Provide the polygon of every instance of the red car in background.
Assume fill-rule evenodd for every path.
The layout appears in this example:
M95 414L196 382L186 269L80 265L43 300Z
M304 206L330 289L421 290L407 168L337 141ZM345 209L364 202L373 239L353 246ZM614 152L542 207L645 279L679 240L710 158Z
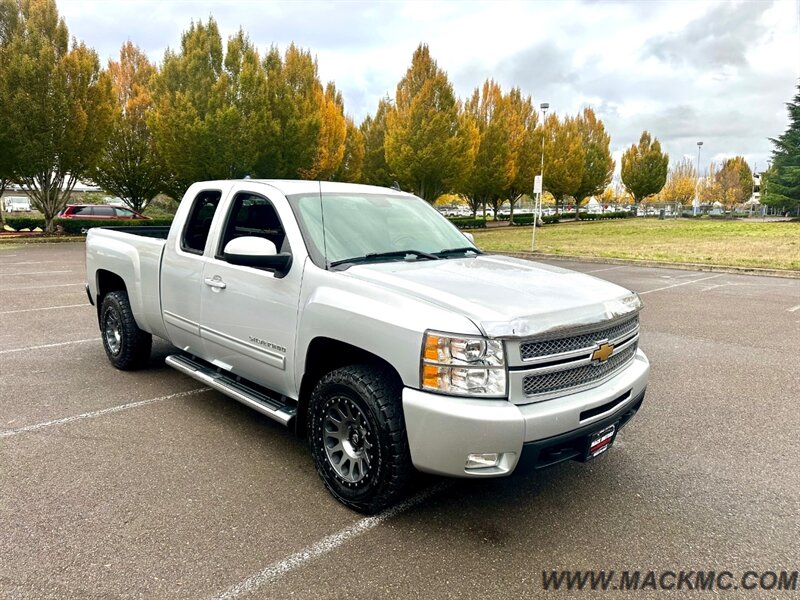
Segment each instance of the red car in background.
M57 216L63 219L122 219L131 219L146 220L151 218L135 212L129 209L105 205L69 205Z

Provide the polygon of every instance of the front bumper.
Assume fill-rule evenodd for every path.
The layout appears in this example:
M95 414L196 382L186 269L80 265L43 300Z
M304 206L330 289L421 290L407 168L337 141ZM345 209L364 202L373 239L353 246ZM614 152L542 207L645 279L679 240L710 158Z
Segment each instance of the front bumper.
M412 461L419 471L457 477L495 477L509 475L518 465L522 456L536 467L542 467L575 457L581 440L589 433L603 428L606 424L619 421L621 426L628 422L642 403L649 373L649 362L642 351L638 350L632 363L616 376L594 388L554 399L528 404L515 404L506 400L471 399L439 395L408 388L403 389L403 405ZM502 455L497 467L466 469L467 455L479 453L497 453Z

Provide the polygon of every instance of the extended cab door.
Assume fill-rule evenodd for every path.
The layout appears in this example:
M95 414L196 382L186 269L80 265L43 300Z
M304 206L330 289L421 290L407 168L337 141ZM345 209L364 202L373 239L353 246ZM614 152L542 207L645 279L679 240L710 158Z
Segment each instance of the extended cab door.
M208 357L214 364L287 396L296 397L293 361L303 263L306 256L300 233L286 199L271 187L252 184L235 187L219 234L205 265L203 274L201 332ZM224 259L223 250L230 240L244 236L262 237L272 241L279 252L293 253L293 260L288 272L282 276L263 269L230 264Z
M171 342L176 346L192 354L204 357L203 341L200 334L202 277L206 260L204 253L209 240L212 223L222 198L222 189L200 189L186 195L175 218L176 223L183 222L183 228L171 233L165 248L161 269L161 298L164 323Z

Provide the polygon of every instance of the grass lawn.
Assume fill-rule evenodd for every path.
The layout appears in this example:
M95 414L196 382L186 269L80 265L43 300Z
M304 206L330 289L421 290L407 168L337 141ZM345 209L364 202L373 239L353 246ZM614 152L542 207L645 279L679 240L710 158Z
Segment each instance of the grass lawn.
M673 220L641 219L620 220L546 225L536 231L536 250L545 253L613 258L625 258L661 261L800 270L800 222L763 222L683 219ZM531 227L502 227L494 229L473 231L477 245L486 251L531 251Z

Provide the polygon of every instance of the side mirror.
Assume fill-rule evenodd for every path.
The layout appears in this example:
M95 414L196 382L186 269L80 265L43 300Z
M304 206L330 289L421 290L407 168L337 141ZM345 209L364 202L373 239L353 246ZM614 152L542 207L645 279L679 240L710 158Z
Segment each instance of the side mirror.
M223 251L223 255L226 261L232 264L265 269L273 271L279 276L285 275L290 268L292 256L288 253L278 253L274 243L269 240L259 237L245 236L234 239L227 243Z
M468 239L470 243L474 244L474 235L468 232L462 232L463 235Z

